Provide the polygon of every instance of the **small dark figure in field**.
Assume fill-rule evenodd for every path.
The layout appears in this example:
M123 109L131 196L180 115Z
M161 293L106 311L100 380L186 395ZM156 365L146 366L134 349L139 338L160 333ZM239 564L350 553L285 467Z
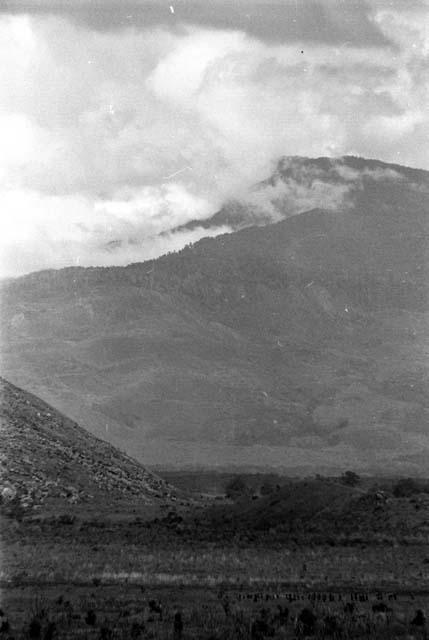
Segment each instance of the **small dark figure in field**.
M4 634L9 632L10 627L8 619L5 615L2 609L0 609L0 634Z
M174 640L180 640L182 639L183 629L183 623L182 616L180 612L176 612L174 618Z
M222 600L222 606L226 617L228 617L230 614L230 602L228 596L226 595Z
M416 610L414 619L411 622L412 625L420 627L424 627L426 622L426 617L424 613L421 609L417 609L419 610Z
M335 615L326 615L323 621L324 634L330 637L341 638L342 630L337 618Z
M87 624L90 626L94 626L96 623L96 614L93 610L89 610L86 615L85 620L86 624Z
M275 632L274 628L269 624L269 611L266 609L261 609L259 617L252 623L251 630L251 640L264 640L265 638L274 636Z
M43 640L55 640L53 639L57 637L57 628L55 622L51 621L52 622L49 622L46 628L43 638Z
M137 639L142 637L142 635L145 631L145 626L143 622L139 623L138 621L134 621L131 627L130 632L130 638L133 640L137 640Z
M299 615L297 619L296 630L299 635L311 635L314 633L317 620L317 616L308 608L304 608Z
M37 618L33 618L30 623L28 629L28 637L32 640L37 640L42 637L41 636L42 627L41 622Z
M282 607L281 605L277 605L278 610L278 614L276 615L276 619L278 622L279 626L286 626L288 622L289 618L289 609L286 607Z
M159 620L162 620L162 616L163 612L162 606L160 602L155 600L149 600L148 604L150 613L157 613L159 616Z
M99 639L100 640L111 640L113 636L112 630L105 626L104 626L100 628Z

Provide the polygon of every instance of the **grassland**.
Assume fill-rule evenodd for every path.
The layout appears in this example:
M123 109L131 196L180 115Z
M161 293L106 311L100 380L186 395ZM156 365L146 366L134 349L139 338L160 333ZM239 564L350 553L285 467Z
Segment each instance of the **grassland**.
M39 621L42 638L52 629L53 637L70 638L114 638L118 639L139 638L167 640L171 638L223 640L277 638L365 638L378 639L409 638L422 639L426 637L424 627L412 623L416 618L416 610L424 608L428 601L427 594L388 593L308 592L273 587L246 589L225 589L166 587L152 587L104 585L96 587L51 587L37 593L32 587L9 590L5 604L16 612L12 626L18 637L29 637L30 626L37 627L34 621ZM316 619L313 627L305 629L298 620L304 609L311 611ZM174 630L174 618L179 612L184 629L181 634ZM161 614L151 610L150 601L162 610ZM383 609L384 603L388 612L374 611L373 608Z
M365 542L306 543L295 536L284 542L278 536L261 533L253 543L245 542L237 530L233 540L220 529L209 536L196 526L193 537L185 534L190 515L176 513L154 521L137 518L86 521L81 518L35 518L18 521L8 518L3 521L1 592L2 609L8 616L11 632L15 638L39 637L48 639L53 628L58 638L154 638L251 639L304 637L298 619L304 608L312 611L317 619L307 638L426 638L425 626L411 625L418 609L425 610L429 603L429 544L423 540L384 540ZM184 626L182 635L174 635L174 616L179 612ZM35 619L40 625L40 636L31 636L29 629ZM339 628L331 633L326 626L330 617ZM162 608L162 616L150 609L150 600ZM279 613L286 608L289 613L286 623ZM377 606L387 610L373 611Z

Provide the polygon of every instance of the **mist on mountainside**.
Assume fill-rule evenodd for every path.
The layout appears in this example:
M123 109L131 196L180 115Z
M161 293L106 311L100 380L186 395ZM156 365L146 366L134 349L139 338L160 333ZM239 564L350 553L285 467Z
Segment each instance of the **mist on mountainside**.
M213 233L217 228L221 231L226 226L235 230L256 224L261 225L278 221L314 208L337 211L349 208L363 207L370 208L382 203L384 207L391 206L397 207L401 200L403 207L408 199L415 203L422 203L429 190L428 172L386 163L349 156L338 158L323 157L315 159L283 156L278 162L273 174L256 185L249 191L228 202L213 216L200 220L192 220L177 230L194 230L198 228L209 230ZM406 195L401 188L405 187Z

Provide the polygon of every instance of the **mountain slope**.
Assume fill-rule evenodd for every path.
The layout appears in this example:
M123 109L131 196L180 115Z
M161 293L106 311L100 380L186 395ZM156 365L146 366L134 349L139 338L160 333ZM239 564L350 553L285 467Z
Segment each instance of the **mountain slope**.
M285 156L279 160L273 174L255 186L251 192L240 200L231 200L210 218L203 220L192 220L179 229L193 229L199 227L206 229L213 229L228 226L235 231L253 225L263 225L289 217L313 208L321 207L333 211L338 211L345 208L356 209L364 209L370 214L382 206L392 214L395 209L404 210L423 206L429 187L429 172L379 161L350 156L339 158L331 158L323 157L315 159Z
M144 469L134 460L121 453L110 445L95 438L86 431L41 400L0 378L1 407L0 411L1 431L1 456L0 479L2 503L6 510L12 502L25 509L71 510L81 508L90 509L94 504L97 510L104 507L109 510L120 505L141 505L158 503L174 495L172 488L162 480Z
M75 268L37 273L5 284L2 291L2 369L8 378L41 396L98 435L123 448L145 463L172 466L272 466L294 471L356 469L372 471L424 472L429 451L427 365L428 274L427 243L429 200L428 174L356 159L357 166L340 166L344 176L359 174L354 203L337 210L314 209L273 224L201 241L178 253L122 268ZM289 181L292 169L296 180L334 184L333 164L300 159L280 170Z

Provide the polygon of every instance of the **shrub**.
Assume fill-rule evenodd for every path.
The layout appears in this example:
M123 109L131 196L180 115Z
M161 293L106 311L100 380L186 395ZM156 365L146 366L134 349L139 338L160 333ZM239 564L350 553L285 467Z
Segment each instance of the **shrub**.
M403 497L409 497L413 495L421 492L421 488L416 480L409 478L403 478L396 483L393 488L393 495L398 498Z
M270 495L278 490L274 484L275 483L267 482L260 487L260 493L262 496L266 495Z
M232 499L236 499L243 496L247 494L249 490L245 482L241 476L235 476L232 480L228 482L225 488L225 492L227 497Z
M67 513L60 515L58 518L58 523L64 525L71 525L75 523L76 518L75 516L68 513Z
M353 487L358 485L360 481L360 476L354 472L352 471L347 471L341 475L341 482L346 485L348 486L352 486Z

